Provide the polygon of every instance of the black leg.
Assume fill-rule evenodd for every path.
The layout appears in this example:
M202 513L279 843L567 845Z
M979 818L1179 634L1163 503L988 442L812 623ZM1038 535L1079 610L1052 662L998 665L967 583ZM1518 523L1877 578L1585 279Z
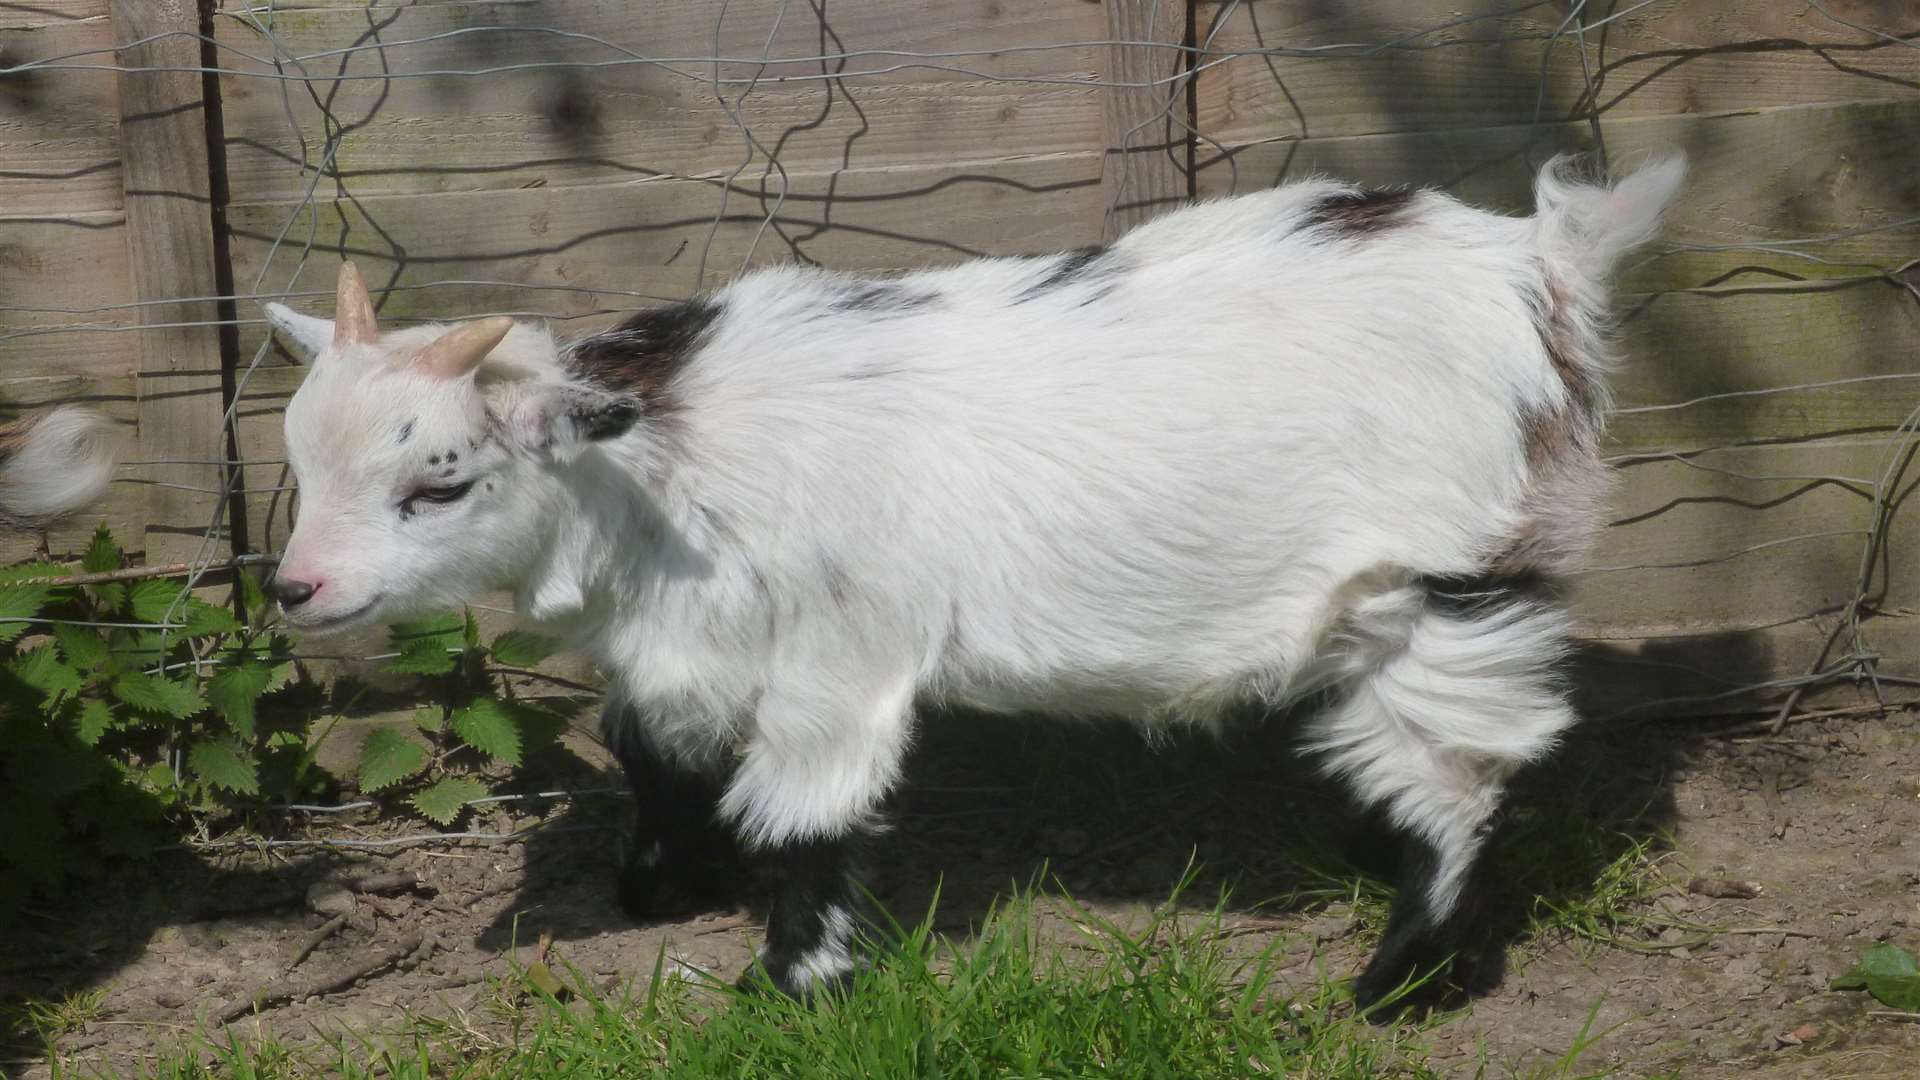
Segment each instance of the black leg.
M862 923L863 896L854 866L865 837L857 833L838 838L800 841L766 851L760 861L774 882L775 898L769 918L766 944L756 970L750 970L742 980L743 985L754 985L762 976L781 992L804 1001L818 992L846 987L856 970L855 936Z
M741 888L741 857L733 833L718 821L716 811L722 782L698 772L676 767L649 749L628 722L618 727L609 719L605 724L607 740L621 762L634 795L635 811L619 882L619 902L629 916L644 922L705 911L731 903Z
M1466 942L1466 932L1478 918L1482 855L1478 857L1458 900L1446 912L1434 909L1429 889L1442 869L1441 853L1429 842L1419 836L1407 836L1403 843L1399 880L1388 924L1378 947L1354 985L1355 1006L1374 1023L1391 1023L1409 1009L1438 1001L1448 989L1447 967ZM1423 979L1429 980L1414 991L1385 1006L1381 1001L1403 985ZM1490 825L1481 830L1481 851Z

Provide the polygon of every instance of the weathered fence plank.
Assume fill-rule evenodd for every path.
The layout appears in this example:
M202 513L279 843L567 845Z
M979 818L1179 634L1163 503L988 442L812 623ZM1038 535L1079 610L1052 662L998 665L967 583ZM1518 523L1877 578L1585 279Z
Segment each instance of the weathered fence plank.
M111 11L116 38L123 43L158 38L117 52L119 63L131 68L186 68L160 71L123 70L119 75L121 135L130 277L134 299L150 303L138 309L136 341L142 455L148 459L214 463L226 457L221 355L213 297L218 293L211 211L211 184L201 75L191 69L200 64L199 13L195 0L113 0ZM214 522L226 471L215 464L166 464L144 469L149 488L145 548L148 561L177 561L228 553L223 538L209 550L201 538Z
M1146 85L1111 88L1103 92L1107 159L1102 175L1106 239L1111 240L1133 226L1179 205L1189 197L1190 146L1186 132L1187 90L1183 82L1174 81L1187 67L1187 55L1178 48L1156 48L1149 45L1116 44L1108 46L1107 82ZM1106 0L1107 32L1113 42L1184 44L1187 31L1187 4L1173 0Z

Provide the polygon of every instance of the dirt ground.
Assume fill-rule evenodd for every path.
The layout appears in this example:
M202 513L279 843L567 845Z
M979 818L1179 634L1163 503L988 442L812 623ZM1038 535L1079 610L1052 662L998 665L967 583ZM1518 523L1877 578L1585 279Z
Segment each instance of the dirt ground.
M1460 1075L1534 1070L1564 1055L1592 1019L1583 1068L1626 1076L1910 1077L1920 1075L1920 1023L1888 1015L1866 995L1825 989L1871 943L1887 940L1920 952L1920 720L1911 713L1798 722L1782 736L1737 738L1699 723L1588 725L1544 769L1518 783L1513 816L1537 842L1498 848L1492 878L1556 902L1577 902L1618 853L1651 842L1662 885L1627 914L1712 926L1717 932L1625 926L1629 949L1557 935L1529 940L1522 903L1494 910L1476 998L1424 1036L1441 1070ZM235 1022L241 1036L263 1029L296 1046L340 1031L375 1037L411 1009L487 1022L488 975L505 973L516 941L523 960L540 934L552 934L555 956L608 986L653 971L659 955L730 978L747 964L761 924L750 910L712 912L672 926L634 927L611 902L617 796L488 811L465 827L496 832L547 822L525 841L404 848L387 854L172 854L134 878L111 879L81 906L37 913L0 946L0 1000L103 992L98 1009L58 1040L65 1061L130 1068L195 1030L199 1018L241 1013L262 986L295 994ZM1244 951L1279 939L1285 978L1309 984L1319 969L1347 974L1363 959L1371 931L1350 905L1315 891L1299 860L1300 839L1344 835L1336 797L1286 753L1286 727L1150 747L1126 730L1027 725L960 715L931 718L873 877L877 894L906 922L925 912L939 881L938 926L958 935L984 915L997 892L1042 872L1081 902L1123 921L1161 902L1193 856L1202 868L1187 901L1204 908L1230 884L1227 924ZM429 831L410 821L287 817L280 834L384 839ZM555 751L529 771L543 787L597 788L610 780L590 752ZM30 1042L5 1050L7 1076L46 1077L51 1071ZM1687 889L1694 877L1757 883L1758 896L1711 896ZM282 974L302 943L334 913L346 920L291 972ZM363 880L400 873L419 886ZM1542 848L1539 836L1571 838L1563 847Z

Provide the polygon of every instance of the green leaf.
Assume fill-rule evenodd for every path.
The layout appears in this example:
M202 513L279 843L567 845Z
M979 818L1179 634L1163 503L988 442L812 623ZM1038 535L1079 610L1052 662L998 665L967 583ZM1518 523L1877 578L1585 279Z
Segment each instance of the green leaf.
M255 704L270 683L272 673L266 664L250 658L236 666L223 669L208 681L205 692L209 702L227 721L232 730L244 740L251 741L255 733Z
M242 629L242 624L226 609L189 596L184 605L184 627L179 631L183 636L192 637L237 633Z
M109 652L107 644L98 633L88 628L63 623L55 626L54 635L67 662L83 670L92 670L105 662Z
M1911 1012L1920 1013L1920 976L1884 976L1877 975L1868 977L1866 988L1875 999L1890 1008Z
M403 652L431 643L443 650L458 650L463 647L465 622L459 614L448 614L427 619L394 623L389 628L389 637L396 649Z
M400 656L386 661L381 667L385 672L400 674L441 675L453 671L457 664L456 657L443 646L433 642L415 642L405 647Z
M509 708L517 723L522 740L523 754L530 754L553 745L568 728L569 720L565 715L545 707L522 701L508 702Z
M44 644L17 656L11 666L13 673L23 682L44 694L49 707L63 698L78 694L83 684L80 672L62 662L52 646Z
M110 707L104 700L90 699L83 702L74 723L75 736L83 744L89 746L96 745L101 737L115 726L115 720Z
M168 623L170 613L174 622L178 622L184 611L184 604L176 609L176 602L185 590L180 583L162 579L148 579L136 583L129 589L131 614L138 621L146 623Z
M450 725L456 734L468 745L508 764L521 764L522 750L519 726L514 716L497 699L482 697L452 714Z
M108 635L110 654L107 666L110 672L135 671L152 667L162 661L165 652L159 631L115 629Z
M468 802L485 796L487 789L478 781L464 777L448 777L414 795L408 802L420 813L444 827L452 825Z
M1900 947L1886 944L1880 944L1867 949L1858 963L1848 972L1832 981L1829 988L1837 990L1851 990L1868 989L1871 977L1898 978L1920 977L1920 964L1913 955Z
M83 558L82 567L87 573L104 573L121 569L123 555L107 526L103 524L97 528L90 545Z
M260 583L258 575L248 572L242 572L236 575L236 579L244 610L249 620L257 623L266 611L269 601Z
M53 591L52 586L44 584L10 584L0 585L0 620L21 620L30 619L38 615ZM25 632L31 624L23 621L0 621L0 642L12 641Z
M559 643L546 637L518 630L511 630L496 638L490 648L493 659L500 664L517 667L533 667L559 650Z
M463 618L462 637L465 648L470 649L477 648L480 642L479 627L471 608L463 608Z
M139 673L129 672L116 677L111 686L114 696L126 704L143 711L158 713L178 719L184 719L197 713L206 707L206 702L190 687L160 678Z
M241 747L226 739L204 739L195 742L189 751L188 762L194 773L209 785L239 794L254 795L260 792L255 764Z
M55 579L70 576L71 570L59 564L45 561L34 561L0 568L0 584L12 584L39 579Z
M382 728L371 731L362 742L358 776L360 789L364 792L375 792L391 786L419 772L427 765L427 749L394 730Z
M527 966L524 973L529 984L548 996L557 999L561 998L568 990L545 962L536 961Z

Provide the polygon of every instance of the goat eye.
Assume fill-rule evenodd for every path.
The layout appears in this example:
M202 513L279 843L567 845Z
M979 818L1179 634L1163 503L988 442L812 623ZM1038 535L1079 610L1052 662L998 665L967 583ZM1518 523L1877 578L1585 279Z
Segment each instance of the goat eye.
M447 504L455 502L464 497L472 488L474 482L468 481L460 484L442 487L425 487L418 489L401 501L400 508L403 515L409 515L414 512L419 503Z

